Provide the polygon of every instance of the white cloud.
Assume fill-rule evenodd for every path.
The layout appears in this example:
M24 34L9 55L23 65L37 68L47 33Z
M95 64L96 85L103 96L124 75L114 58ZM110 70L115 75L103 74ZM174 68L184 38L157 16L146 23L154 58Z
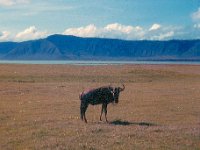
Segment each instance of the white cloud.
M0 6L10 6L18 4L26 4L30 2L29 0L0 0Z
M63 34L69 35L73 35L83 37L96 37L94 36L98 35L97 27L95 25L91 24L85 27L73 28L66 29Z
M5 6L9 6L13 5L13 1L9 0L0 0L0 5Z
M200 7L197 11L192 14L192 19L195 21L200 21Z
M194 28L199 29L200 29L200 24L194 24Z
M150 28L149 31L153 31L157 30L161 28L161 25L159 24L155 24L157 23L153 24Z
M200 23L200 6L197 11L191 14L193 15L191 15L193 22L194 20L193 30L192 28L190 35L191 33L194 37L195 35L195 38L199 38Z
M114 38L119 38L131 40L132 39L143 39L144 33L145 35L143 28L139 26L132 26L128 25L128 26L117 23L112 23L114 24L109 24L103 28L103 35L104 33L103 37Z
M10 32L6 31L2 31L1 33L0 31L0 41L6 41L10 40Z
M46 36L47 36L47 32L45 31L38 31L36 27L34 26L30 26L30 27L21 32L20 32L15 36L15 40L17 41L30 40L42 38Z
M30 27L20 32L16 33L15 33L8 31L3 31L1 32L0 30L0 42L5 41L24 41L37 39L44 38L49 35L46 31L40 31L34 26L30 26Z
M162 34L156 35L151 37L151 40L165 40L169 39L174 36L175 32L174 34L174 31L170 31L166 33L160 33Z
M134 30L133 26L127 26L116 23L112 23L114 24L109 24L105 27L104 28L105 30L110 31L116 31L128 34L132 32Z

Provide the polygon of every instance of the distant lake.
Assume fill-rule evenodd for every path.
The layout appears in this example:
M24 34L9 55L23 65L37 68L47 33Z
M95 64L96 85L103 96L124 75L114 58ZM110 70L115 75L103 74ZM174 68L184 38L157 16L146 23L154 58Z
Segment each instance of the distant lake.
M76 60L72 61L58 60L25 60L0 60L0 64L60 64L77 65L110 65L117 65L134 64L190 64L199 65L200 63L200 61L84 61L86 60L80 61Z

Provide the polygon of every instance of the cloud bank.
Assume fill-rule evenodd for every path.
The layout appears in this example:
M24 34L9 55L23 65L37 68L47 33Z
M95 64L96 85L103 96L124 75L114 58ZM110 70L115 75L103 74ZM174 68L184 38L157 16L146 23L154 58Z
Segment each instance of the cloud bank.
M112 24L108 24L103 27L99 27L93 24L88 24L90 25L74 28L68 28L62 32L60 33L51 33L47 31L42 31L36 28L34 25L27 28L21 31L16 33L12 33L9 31L0 31L0 41L22 41L38 39L47 37L48 36L53 34L57 34L72 35L82 37L89 37L110 38L116 39L133 40L162 40L181 39L185 39L185 37L193 38L194 40L194 37L199 37L198 35L200 31L200 24L196 24L190 28L187 29L183 27L167 26L156 23L153 23L151 26L147 27L137 26L125 25L118 23L110 23ZM186 30L189 32L184 32Z
M97 27L93 24L88 25L88 26L76 28L69 28L64 31L63 34L67 35L71 35L85 37L97 37L110 38L114 38L130 40L142 40L146 39L153 40L165 40L169 39L173 37L175 33L175 31L174 31L168 27L163 27L159 24L156 23L152 25L152 26L148 28L144 28L140 26L136 26L124 25L117 23L111 23L113 24L109 24L104 27Z

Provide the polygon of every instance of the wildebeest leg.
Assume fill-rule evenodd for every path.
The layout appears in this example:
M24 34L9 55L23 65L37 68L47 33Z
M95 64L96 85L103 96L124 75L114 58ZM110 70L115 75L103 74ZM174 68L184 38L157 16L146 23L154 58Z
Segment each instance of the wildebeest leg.
M104 104L104 110L106 122L108 122L107 117L107 104Z
M82 121L84 118L84 120L87 124L87 120L85 115L86 109L87 111L88 104L87 104L83 102L81 102L80 110L81 116Z
M100 116L100 121L102 121L102 116L104 108L102 107L104 107L102 103L101 115Z
M102 104L101 114L100 117L100 121L102 121L102 118L101 118L104 111L105 115L106 122L108 122L107 117L107 104Z

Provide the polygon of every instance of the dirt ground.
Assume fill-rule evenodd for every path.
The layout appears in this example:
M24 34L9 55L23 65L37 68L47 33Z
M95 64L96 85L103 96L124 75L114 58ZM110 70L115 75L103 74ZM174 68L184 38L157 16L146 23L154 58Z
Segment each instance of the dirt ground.
M174 149L189 150L200 149L200 65L123 65L93 66L59 65L5 65L0 65L0 149L4 150L23 149L80 149L97 150L110 149L121 150L138 149L142 150L149 149ZM85 89L98 87L106 85L116 86L120 86L123 82L126 88L120 95L119 104L109 104L108 109L108 117L109 123L106 123L103 115L103 122L99 121L101 106L89 106L86 115L89 122L86 124L80 120L79 109L80 106L79 93Z

